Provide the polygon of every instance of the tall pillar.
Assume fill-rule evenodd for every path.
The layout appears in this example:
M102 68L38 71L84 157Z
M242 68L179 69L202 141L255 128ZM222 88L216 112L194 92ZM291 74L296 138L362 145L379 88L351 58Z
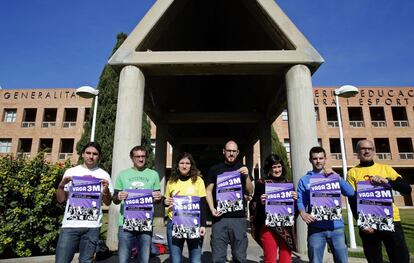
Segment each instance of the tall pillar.
M141 144L143 107L145 82L145 78L141 70L134 66L127 66L122 69L120 76L118 96L117 107L116 121L114 139L112 167L112 183L115 184L117 176L119 172L132 166L132 163L129 154L130 149L135 146ZM110 250L117 250L118 244L118 219L120 206L112 204L109 209L109 217L107 237L106 243Z
M246 161L246 165L248 169L250 174L251 174L254 179L257 179L254 176L254 145L247 145L246 152L246 158L245 156Z
M173 169L175 162L178 156L182 151L182 145L181 145L176 144L172 145L172 169Z
M271 132L272 124L270 121L263 119L260 123L260 163L263 163L263 160L272 153L272 143Z
M155 170L159 173L160 181L160 186L162 194L164 194L165 186L166 157L167 149L167 126L165 122L161 122L157 124L156 131L156 139L155 162ZM164 207L161 203L155 206L154 213L154 225L162 225L164 216Z
M314 112L313 95L310 69L303 65L294 65L286 74L287 103L288 105L289 131L291 161L294 184L297 186L299 180L305 173L311 169L308 155L310 148L317 145L316 122ZM306 254L307 248L307 224L298 216L297 223L297 242L298 252L302 254Z

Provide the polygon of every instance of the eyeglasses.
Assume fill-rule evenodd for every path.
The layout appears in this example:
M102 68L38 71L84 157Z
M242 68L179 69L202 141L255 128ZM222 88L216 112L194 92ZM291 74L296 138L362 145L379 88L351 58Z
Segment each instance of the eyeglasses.
M237 153L240 151L238 150L231 150L225 149L225 152L230 153Z
M361 151L372 151L375 149L372 147L362 147L358 150Z

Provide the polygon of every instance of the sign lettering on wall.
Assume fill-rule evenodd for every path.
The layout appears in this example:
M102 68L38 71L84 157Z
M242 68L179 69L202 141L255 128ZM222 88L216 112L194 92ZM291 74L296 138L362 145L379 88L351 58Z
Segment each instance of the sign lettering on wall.
M405 106L409 105L409 99L414 98L414 89L406 89L361 89L358 95L354 98L350 98L346 99L347 105L374 106L379 105L384 105ZM314 89L314 104L315 106L319 105L334 106L336 105L334 97L334 89Z
M27 91L21 90L23 91L19 91L5 92L3 94L3 99L8 100L36 99L72 99L77 98L75 91L70 90L62 91Z

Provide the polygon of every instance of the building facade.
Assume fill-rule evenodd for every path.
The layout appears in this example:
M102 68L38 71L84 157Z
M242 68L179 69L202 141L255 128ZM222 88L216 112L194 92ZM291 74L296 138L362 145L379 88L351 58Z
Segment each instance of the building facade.
M47 160L54 162L63 161L70 159L73 163L77 163L78 157L76 150L76 144L82 135L84 123L89 120L90 111L92 100L82 98L76 95L76 89L70 88L65 89L20 89L0 90L0 110L1 114L0 131L0 155L10 154L16 156L22 155L28 157L34 156L39 152L44 151Z

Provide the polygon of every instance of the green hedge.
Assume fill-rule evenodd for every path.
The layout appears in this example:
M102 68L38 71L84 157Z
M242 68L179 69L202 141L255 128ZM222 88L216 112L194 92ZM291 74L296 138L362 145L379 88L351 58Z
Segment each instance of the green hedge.
M69 167L71 163L59 164L51 164L45 161L42 153L30 160L8 156L0 157L0 258L21 257L33 256L49 254L54 254L58 236L59 227L64 211L64 206L58 204L55 197L55 190L63 175L65 169Z

